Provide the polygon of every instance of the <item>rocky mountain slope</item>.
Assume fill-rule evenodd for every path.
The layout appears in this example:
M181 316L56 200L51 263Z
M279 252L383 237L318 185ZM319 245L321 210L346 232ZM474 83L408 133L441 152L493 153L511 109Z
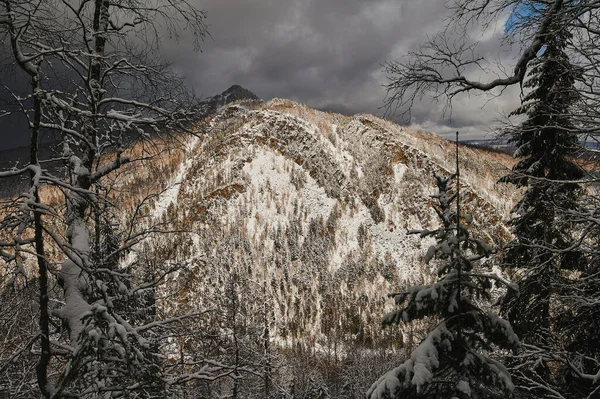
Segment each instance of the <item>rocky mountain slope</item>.
M258 96L257 96L249 90L238 85L233 85L222 93L208 98L206 100L202 101L198 108L198 113L205 116L216 113L222 107L233 102L244 100L259 100Z
M379 345L390 334L400 334L399 344L411 338L405 333L380 330L380 317L393 304L386 297L387 293L431 278L431 271L421 262L429 243L407 233L410 229L435 228L438 223L428 197L434 192L433 173L450 174L454 169L454 144L433 135L409 130L371 115L344 116L315 110L288 100L275 99L267 102L254 100L232 103L198 125L199 136L188 140L185 151L170 168L169 182L149 211L149 220L159 221L175 233L148 239L124 260L124 264L156 265L175 262L187 264L187 271L167 284L170 295L165 305L202 310L226 303L233 294L242 298L245 321L268 320L269 336L282 347L301 345L324 351L339 350L338 342L362 343L367 346ZM512 161L508 157L461 146L460 157L465 209L474 217L471 226L474 236L500 246L510 237L504 222L516 193L509 187L495 183Z

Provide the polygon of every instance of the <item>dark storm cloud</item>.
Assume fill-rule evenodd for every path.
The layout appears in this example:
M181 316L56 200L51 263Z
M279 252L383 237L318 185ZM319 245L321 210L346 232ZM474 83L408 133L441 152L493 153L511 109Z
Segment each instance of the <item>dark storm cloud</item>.
M195 54L175 46L165 46L165 57L171 60L196 90L197 94L210 95L223 91L232 84L241 84L265 99L276 97L288 98L302 102L314 107L349 114L364 112L381 115L386 81L381 64L399 57L442 28L447 11L442 0L411 1L407 0L306 0L302 1L262 0L199 0L197 5L207 11L212 38L203 45L203 53ZM443 104L424 101L415 107L411 124L441 134L459 129L463 130L465 136L487 134L489 125L503 112L509 112L518 99L487 102L489 98L473 97L458 99L451 116L443 114ZM484 55L511 61L509 54L499 53L497 40L488 40L494 35L489 31L474 38L480 42L479 50Z
M207 12L210 36L202 46L203 53L194 53L184 31L179 44L164 38L162 51L164 56L200 96L209 96L222 92L233 84L241 84L265 100L274 97L288 98L305 103L312 107L350 114L359 113L383 114L382 105L385 97L383 63L396 59L442 28L448 13L442 0L190 0ZM443 104L426 101L416 104L410 121L395 120L444 135L459 128L465 136L486 134L489 126L506 107L505 113L514 108L518 95L487 104L487 98L473 96L457 99L451 117L443 114ZM485 56L497 57L499 48L496 40L489 40L490 32L473 38L480 41L480 50ZM510 54L500 53L500 58L513 62ZM5 143L16 141L2 138L8 136L0 132L0 138ZM0 130L7 130L0 119ZM0 142L0 147L8 147Z
M12 65L8 56L9 52L5 44L3 42L0 46L0 74L0 149L11 148L27 145L29 138L29 132L27 128L27 120L19 108L14 102L12 95L23 97L28 93L29 81L26 74L19 69ZM10 86L11 91L6 90L6 85Z

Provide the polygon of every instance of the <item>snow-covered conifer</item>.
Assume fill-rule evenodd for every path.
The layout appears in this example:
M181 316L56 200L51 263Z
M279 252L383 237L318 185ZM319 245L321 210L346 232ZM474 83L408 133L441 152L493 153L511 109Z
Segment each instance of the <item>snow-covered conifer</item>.
M509 373L503 365L492 357L492 350L499 349L518 351L520 344L509 323L494 313L481 309L480 300L490 300L490 291L493 282L511 288L509 283L496 275L484 273L479 266L480 261L492 253L491 247L482 241L471 238L466 226L460 218L458 175L448 177L436 175L438 193L433 196L435 210L441 222L441 226L434 230L410 231L423 237L432 237L436 241L425 254L424 262L436 264L438 279L432 284L412 287L402 292L391 294L399 308L384 316L382 325L387 326L428 318L435 320L436 326L413 351L409 359L384 375L369 388L368 395L371 399L408 397L413 398L500 398L511 397L514 387Z
M519 298L509 296L503 306L503 312L524 342L547 345L551 327L551 298L561 280L560 269L581 270L585 267L585 258L577 251L572 233L573 226L559 209L577 209L581 186L572 182L584 177L584 171L572 160L578 150L578 139L572 119L572 109L581 96L575 86L580 75L565 50L571 37L568 31L560 29L561 21L555 20L552 34L547 38L543 53L531 62L529 78L522 86L531 90L523 99L521 106L511 114L516 115L526 115L526 120L519 126L508 130L509 141L517 146L516 157L520 159L502 180L528 188L512 211L518 215L511 221L516 239L508 245L504 259L505 266L525 270L519 282Z

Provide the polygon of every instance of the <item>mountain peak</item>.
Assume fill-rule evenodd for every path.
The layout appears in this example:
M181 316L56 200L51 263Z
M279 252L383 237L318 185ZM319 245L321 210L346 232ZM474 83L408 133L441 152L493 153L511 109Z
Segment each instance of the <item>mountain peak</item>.
M220 94L208 98L201 103L199 109L201 115L207 115L216 113L219 109L232 102L244 100L259 100L261 99L249 90L239 85L235 84Z
M234 84L221 94L223 96L228 96L226 95L238 97L240 98L236 98L236 100L241 99L259 99L259 97L249 90L239 85L235 84Z

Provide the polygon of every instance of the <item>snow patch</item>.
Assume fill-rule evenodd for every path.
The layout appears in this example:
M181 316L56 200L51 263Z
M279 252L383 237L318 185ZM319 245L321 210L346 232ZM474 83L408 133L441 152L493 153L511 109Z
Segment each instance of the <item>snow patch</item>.
M250 216L247 231L250 236L256 237L267 222L272 226L287 225L289 221L288 212L294 199L307 210L307 215L309 219L320 217L327 218L336 202L336 200L327 196L324 188L322 187L300 167L280 154L269 152L262 148L257 148L254 160L244 165L242 170L248 177L249 183L245 195L245 202L251 206L249 210ZM297 190L291 180L290 173L285 171L291 169L304 175L304 181L301 189ZM278 197L281 202L284 194L287 198L284 207L278 210L274 197ZM230 204L230 210L239 207L239 198Z
M155 204L154 210L152 216L152 220L159 221L172 203L176 203L182 182L184 181L192 165L193 159L192 157L186 157L185 161L180 164L177 174L171 179L167 185L165 190L160 194L158 199ZM194 150L199 140L199 137L195 137L186 145L186 155Z
M67 322L70 332L70 338L71 342L75 342L84 328L81 319L91 311L92 307L85 299L82 291L86 289L87 283L81 272L81 268L68 258L62 264L59 272L59 276L63 283L63 287L65 294L65 302L64 306L56 311L57 316Z
M394 163L393 165L394 179L397 184L401 183L404 175L408 168L405 164L401 163Z

